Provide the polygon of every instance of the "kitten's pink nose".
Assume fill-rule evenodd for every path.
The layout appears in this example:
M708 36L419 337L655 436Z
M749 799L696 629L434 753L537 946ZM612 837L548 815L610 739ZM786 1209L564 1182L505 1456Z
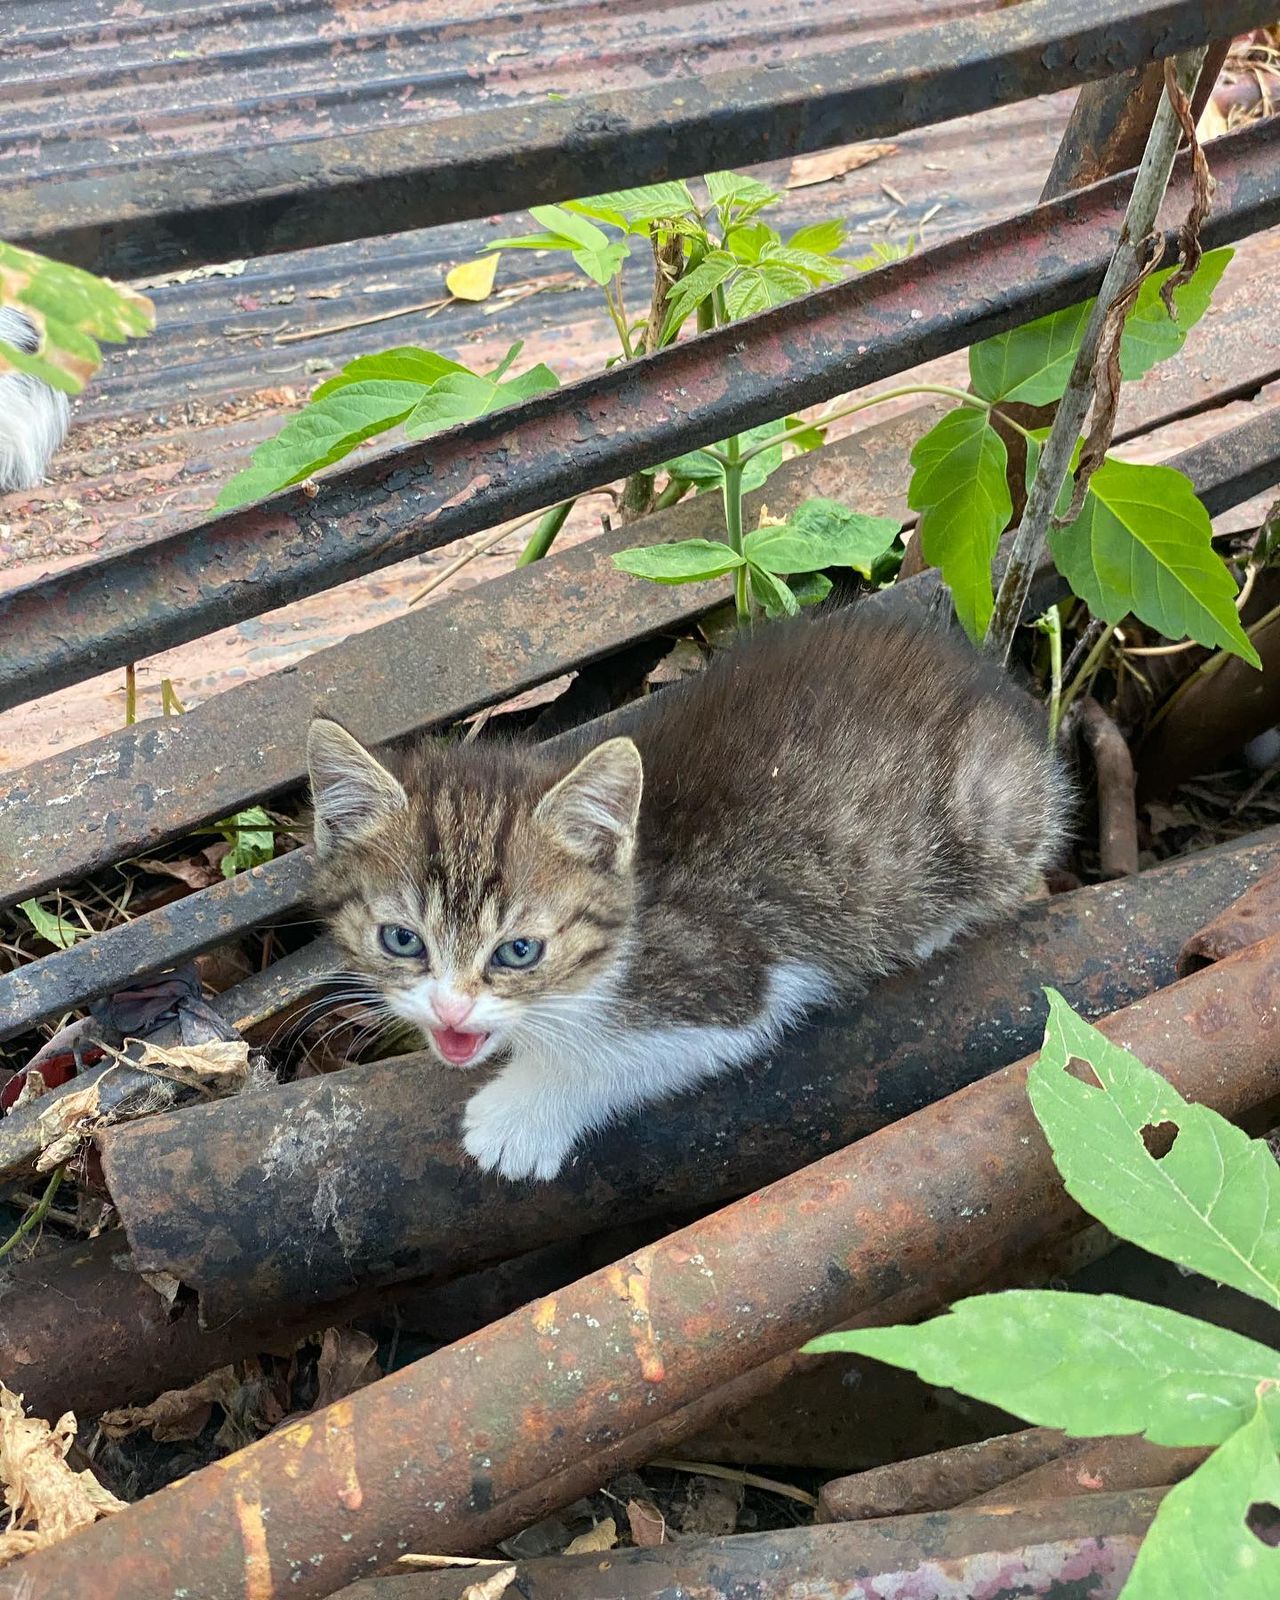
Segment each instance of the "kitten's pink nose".
M433 1000L434 1009L441 1022L449 1028L459 1029L473 1010L475 1003L474 998L464 996L437 994Z

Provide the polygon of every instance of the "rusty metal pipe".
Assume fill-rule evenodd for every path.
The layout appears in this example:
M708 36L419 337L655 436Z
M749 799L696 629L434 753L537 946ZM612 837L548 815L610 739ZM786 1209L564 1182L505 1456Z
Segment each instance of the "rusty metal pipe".
M675 1411L741 1371L785 1354L814 1333L873 1308L943 1269L981 1283L999 1258L1078 1229L1081 1214L1066 1195L1026 1098L1026 1059L512 1315L106 1520L0 1574L0 1597L36 1592L44 1600L78 1600L90 1570L99 1600L166 1600L197 1575L203 1600L321 1596L389 1564L402 1549L464 1550L473 1544L476 1518L500 1515L540 1479ZM1107 1019L1102 1030L1162 1073L1186 1096L1237 1117L1280 1092L1280 937L1261 942Z
M1012 1595L1060 1600L1067 1594L1115 1600L1132 1566L1139 1545L1160 1501L1156 1492L1091 1497L1026 1507L1006 1516L973 1509L675 1543L656 1549L624 1549L601 1555L549 1557L517 1563L513 1591L528 1600L666 1600L682 1594L712 1600L914 1600L1005 1600ZM375 1578L341 1591L341 1600L455 1600L462 1587L487 1575L484 1568L472 1573L436 1572Z
M1036 209L642 359L327 477L317 498L297 490L0 596L0 709L4 709L547 505L687 450L841 394L1080 300L1098 289L1123 216L1130 182L1123 174ZM1262 123L1214 142L1215 207L1201 233L1205 247L1234 240L1280 219L1280 172L1269 127ZM1185 157L1168 194L1161 224L1172 234L1190 204Z
M437 1281L569 1234L675 1210L723 1203L915 1109L1034 1048L1045 1013L1041 983L1054 982L1086 1015L1104 1015L1173 980L1175 956L1185 940L1280 859L1280 833L1273 832L1219 853L1181 861L1140 876L1030 904L1009 924L960 945L927 967L877 985L856 1010L815 1019L754 1072L749 1094L737 1076L708 1084L678 1105L628 1121L589 1144L555 1184L514 1186L480 1172L460 1148L455 1119L473 1086L422 1057L398 1058L103 1131L100 1140L105 1176L141 1271L168 1271L199 1292L208 1323L342 1296L369 1282Z

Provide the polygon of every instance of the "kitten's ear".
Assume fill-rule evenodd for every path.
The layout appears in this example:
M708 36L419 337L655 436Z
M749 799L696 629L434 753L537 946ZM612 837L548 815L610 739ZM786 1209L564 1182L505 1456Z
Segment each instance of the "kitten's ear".
M541 799L535 811L535 819L546 827L568 851L604 866L626 867L632 853L643 783L643 768L638 748L629 738L613 738L593 749Z
M317 851L322 856L349 839L408 807L407 795L400 782L368 753L358 741L335 721L325 717L315 717L309 727L307 745L308 766L314 810L314 834Z

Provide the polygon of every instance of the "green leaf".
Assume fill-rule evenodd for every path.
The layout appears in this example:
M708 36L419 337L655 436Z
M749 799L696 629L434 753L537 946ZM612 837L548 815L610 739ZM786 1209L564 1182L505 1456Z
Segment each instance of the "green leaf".
M976 393L989 400L1045 405L1062 397L1094 301L1089 301L1052 314L972 346L969 353L970 377Z
M349 454L361 442L400 423L413 412L426 393L421 384L375 379L346 385L310 404L254 452L251 465L224 485L215 503L221 511L259 499L305 478Z
M1256 1536L1245 1520L1254 1506L1280 1507L1280 1471L1265 1401L1255 1407L1253 1415L1194 1472L1164 1495L1119 1600L1273 1600L1280 1591L1280 1550Z
M680 584L717 578L744 564L744 559L723 542L700 539L694 539L675 543L632 548L613 554L614 565L624 572L664 584Z
M454 374L441 379L423 396L406 421L405 428L407 437L418 438L498 410L558 387L558 379L547 366L539 364L517 377L503 382L469 373Z
M838 219L829 219L798 229L788 241L789 248L815 252L821 255L829 255L835 252L843 242L846 235L846 224Z
M428 387L442 377L452 372L467 371L465 367L430 350L416 347L398 347L384 352L357 357L318 387L311 395L311 401L322 399L341 388L369 380L386 380L418 383Z
M82 270L0 241L0 304L19 308L32 323L40 342L33 354L0 339L0 371L19 370L67 393L78 394L101 365L102 354L97 341L119 343L152 331L156 318L151 300L138 293Z
M698 209L693 196L684 181L671 181L647 186L609 192L582 200L567 202L564 209L635 231L645 231L649 222L677 220Z
M36 932L57 949L67 949L80 939L88 936L87 930L44 909L33 897L20 903L18 909L22 911Z
M1127 463L1108 458L1093 475L1080 516L1070 526L1050 530L1049 546L1058 569L1096 617L1115 625L1131 613L1172 641L1190 637L1208 648L1219 646L1261 669L1261 661L1243 629L1235 606L1236 587L1227 568L1213 548L1211 521L1188 479L1174 468ZM1039 451L1028 445L1028 473L1032 474Z
M679 279L669 294L667 316L662 335L663 343L667 343L695 308L709 298L717 287L739 266L732 254L726 251L711 251L699 265Z
M752 265L760 260L762 252L770 245L781 245L780 236L765 223L751 223L730 229L726 236L726 246L739 262Z
M916 1372L928 1383L952 1388L1042 1426L1060 1428L1078 1437L1142 1433L1155 1443L1174 1446L1210 1445L1226 1439L1253 1412L1259 1383L1280 1381L1280 1354L1240 1334L1168 1309L1108 1294L1015 1290L964 1299L943 1315L916 1326L865 1329L827 1335L805 1346L810 1353L852 1352Z
M741 222L780 198L779 194L753 178L728 171L720 171L704 175L704 181L713 201L719 210L722 222L727 224L731 213Z
M804 275L812 285L840 281L845 275L844 265L816 252L791 245L778 245L767 248L764 259L790 267Z
M765 257L755 266L742 267L725 288L726 308L731 319L737 320L789 301L807 293L812 286L808 277L793 266Z
M984 636L994 605L991 565L1001 535L1012 517L1012 503L1006 479L1007 451L984 411L962 406L944 416L913 448L910 458L914 470L908 493L908 505L921 513L918 533L926 559L939 567L952 592L958 617L972 639Z
M585 273L600 285L608 284L630 253L629 247L623 242L613 241L598 227L585 217L557 206L532 206L529 213L549 231L569 241L574 260Z
M701 491L719 488L724 479L723 466L705 448L683 455L663 464L659 469L693 484ZM742 470L741 490L746 493L762 486L783 461L783 445L759 453L746 463ZM739 435L740 448L744 449L764 441L783 430L785 424L773 421ZM721 441L717 447L722 452L727 450L727 441Z
M833 586L831 580L821 573L797 574L788 580L788 586L797 602L801 606L818 604L831 593Z
M1176 269L1172 268L1153 275L1144 282L1127 319L1121 341L1120 358L1122 377L1129 381L1142 376L1156 364L1182 350L1189 330L1203 317L1234 250L1226 247L1204 253L1192 279L1174 291L1174 302L1178 312L1177 322L1171 320L1160 296L1161 288Z
M970 348L970 373L975 391L988 400L1043 405L1058 400L1064 392L1084 330L1096 301L1091 299L982 342ZM1126 320L1120 351L1121 372L1126 380L1137 378L1182 348L1188 331L1204 314L1233 250L1225 248L1205 253L1192 279L1175 291L1174 298L1179 313L1177 323L1171 320L1160 297L1161 288L1174 272L1174 267L1153 275L1145 281Z
M751 589L757 601L770 617L785 616L798 614L799 602L787 583L753 561L748 561L748 572Z
M1209 1107L1188 1103L1171 1084L1076 1015L1058 993L1048 989L1050 1011L1043 1046L1027 1080L1031 1102L1071 1197L1120 1237L1280 1308L1280 1167L1265 1142L1254 1140ZM1147 1151L1142 1130L1171 1123L1179 1130L1170 1150L1158 1160ZM1091 1067L1097 1082L1084 1083L1066 1070L1073 1058Z
M750 560L776 575L815 572L826 567L850 567L869 577L873 566L898 536L900 524L895 520L854 512L829 499L815 498L800 504L782 526L766 526L747 535L743 550Z
M801 429L805 431L793 433L788 442L801 451L806 453L820 447L826 440L826 427L816 423L806 423L805 419L798 416L790 416L785 419L785 430Z
M260 806L253 806L215 824L231 844L231 849L221 860L221 869L224 877L232 877L236 872L270 861L275 856L275 826L269 814Z

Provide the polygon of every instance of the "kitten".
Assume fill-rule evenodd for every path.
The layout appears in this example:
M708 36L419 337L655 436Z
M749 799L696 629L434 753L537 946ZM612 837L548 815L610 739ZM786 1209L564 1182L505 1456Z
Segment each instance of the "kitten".
M1068 797L1039 706L966 643L918 623L854 608L762 628L691 682L662 692L629 713L629 738L574 734L569 750L428 741L382 766L332 719L313 720L308 749L318 857L314 893L352 967L384 993L391 1010L421 1027L440 1061L460 1069L502 1064L465 1108L464 1145L481 1166L513 1179L554 1176L582 1136L635 1108L759 1057L807 1008L857 995L871 979L926 959L957 936L1010 912L1033 890L1062 836Z
M48 463L66 436L71 410L66 396L33 376L15 371L0 371L0 493L10 490L35 488L42 482ZM0 338L25 354L35 354L40 342L35 326L25 314L13 307L0 306Z

